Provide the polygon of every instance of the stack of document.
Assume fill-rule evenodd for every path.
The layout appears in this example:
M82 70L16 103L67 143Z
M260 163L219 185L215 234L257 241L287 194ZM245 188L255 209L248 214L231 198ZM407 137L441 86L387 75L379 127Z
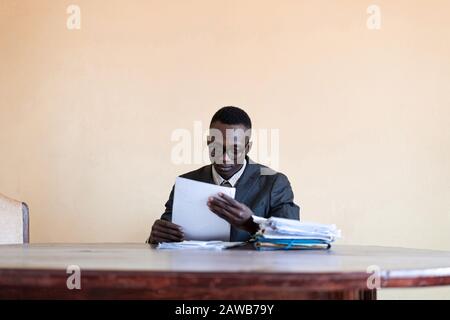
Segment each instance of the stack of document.
M302 222L295 220L273 217L266 219L259 217L253 216L254 221L259 224L260 229L256 236L255 247L260 250L279 250L302 249L329 249L334 241L341 236L341 231L337 229L335 225L329 225L314 223Z
M188 240L190 241L174 242L164 242L159 244L157 248L160 249L191 249L212 250L222 250L238 246L245 244L244 242L235 242L213 241L198 241Z

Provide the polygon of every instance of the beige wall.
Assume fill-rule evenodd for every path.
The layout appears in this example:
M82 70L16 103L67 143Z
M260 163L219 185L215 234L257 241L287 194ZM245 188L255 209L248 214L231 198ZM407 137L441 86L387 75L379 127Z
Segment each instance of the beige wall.
M203 120L205 127L217 107L230 104L246 107L256 128L280 128L280 169L290 177L304 219L337 224L343 231L342 244L385 245L450 250L450 41L450 1L376 1L382 11L382 30L369 32L366 25L368 1L316 1L208 0L186 1L0 0L0 192L27 202L31 209L31 242L144 242L152 223L160 214L176 175L192 169L198 165L175 166L171 161L171 132L177 128L192 129L194 120ZM82 30L70 31L66 29L66 7L73 2L81 6Z

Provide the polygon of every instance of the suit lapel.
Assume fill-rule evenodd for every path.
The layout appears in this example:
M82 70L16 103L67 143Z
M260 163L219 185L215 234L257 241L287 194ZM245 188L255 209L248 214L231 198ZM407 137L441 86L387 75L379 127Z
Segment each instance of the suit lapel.
M247 165L242 175L238 181L236 185L236 192L235 199L240 202L244 202L249 191L256 183L260 175L260 170L259 166L252 161L252 160L247 157Z
M212 177L212 165L206 165L208 166L204 166L200 172L197 180L203 182L207 183L214 184L214 181Z

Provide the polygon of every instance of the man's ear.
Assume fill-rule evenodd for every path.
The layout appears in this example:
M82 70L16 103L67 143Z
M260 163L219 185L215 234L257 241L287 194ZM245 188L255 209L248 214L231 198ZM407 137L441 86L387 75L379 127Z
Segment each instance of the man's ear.
M248 154L251 149L252 145L253 142L251 141L247 144L246 149L246 156Z

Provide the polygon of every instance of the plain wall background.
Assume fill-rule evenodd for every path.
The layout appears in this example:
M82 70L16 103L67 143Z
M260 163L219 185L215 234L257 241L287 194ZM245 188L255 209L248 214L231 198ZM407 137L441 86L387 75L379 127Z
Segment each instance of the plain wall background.
M280 170L289 176L304 220L337 224L343 231L342 244L380 245L450 250L450 2L445 0L423 1L377 1L382 13L382 30L370 31L366 26L368 1L329 1L198 0L110 1L0 0L0 193L28 202L31 210L31 242L144 242L153 222L162 212L175 177L200 165L176 165L171 162L171 133L178 128L193 129L193 121L202 121L206 128L213 113L223 105L235 105L245 108L252 118L255 128L280 129ZM81 30L70 31L66 27L66 7L75 3L81 7ZM450 297L450 290L440 289L433 297Z

